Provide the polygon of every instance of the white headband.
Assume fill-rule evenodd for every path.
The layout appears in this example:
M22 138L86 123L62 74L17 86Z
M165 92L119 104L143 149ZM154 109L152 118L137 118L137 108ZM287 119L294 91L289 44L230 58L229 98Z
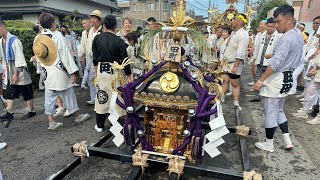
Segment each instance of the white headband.
M304 28L306 27L302 24L299 24L297 25L303 28Z

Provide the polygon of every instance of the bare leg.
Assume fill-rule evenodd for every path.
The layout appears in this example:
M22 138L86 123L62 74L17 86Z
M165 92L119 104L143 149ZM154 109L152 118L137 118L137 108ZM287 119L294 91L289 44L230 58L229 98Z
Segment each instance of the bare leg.
M229 85L230 79L228 75L224 75L223 79L222 90L223 88L223 92L225 95L227 91L229 87Z
M27 101L27 107L30 112L34 112L34 102L32 98L31 100Z
M3 88L2 79L0 82L0 97L5 104L8 102L6 101L8 100L4 99L3 94ZM0 77L2 77L2 73L1 72Z
M231 84L233 88L232 91L234 99L234 101L239 101L240 91L239 79L231 79L230 82L231 80Z
M8 112L12 114L13 109L14 105L14 100L12 99L8 99L7 102L7 108Z
M57 104L60 109L63 108L63 101L62 100L58 95L57 100Z
M49 123L54 121L54 116L52 115L48 115L48 119Z
M79 111L77 111L74 113L76 117L77 119L80 115Z

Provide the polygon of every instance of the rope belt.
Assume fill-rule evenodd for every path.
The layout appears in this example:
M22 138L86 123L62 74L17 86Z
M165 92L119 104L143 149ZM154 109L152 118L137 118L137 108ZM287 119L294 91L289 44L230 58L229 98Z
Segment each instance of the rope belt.
M243 174L243 180L262 180L262 175L258 173L257 173L253 170L251 171L244 171Z
M72 149L71 149L73 153L75 156L79 156L81 158L81 162L83 162L84 158L87 157L88 157L88 155L87 146L88 146L86 141L82 141L81 143L77 143L73 145Z
M148 168L148 165L147 160L149 155L147 154L142 154L142 148L140 147L137 152L132 155L132 159L134 167L135 166L141 166L142 170L142 174L147 166Z
M240 126L236 126L236 134L243 137L247 137L249 133L250 128L244 125Z
M168 170L169 172L169 174L173 172L178 174L178 180L183 173L184 166L185 162L186 161L178 158L180 157L172 155L170 156L168 156L167 159L169 159L168 166L167 172Z
M124 69L125 67L125 66L129 65L133 63L133 61L131 61L128 57L124 59L121 64L115 61L112 63L111 67L114 71L114 74L115 76L112 81L112 87L114 91L117 91L117 84L119 84L121 86L125 86L127 80L126 79L126 78L120 71Z

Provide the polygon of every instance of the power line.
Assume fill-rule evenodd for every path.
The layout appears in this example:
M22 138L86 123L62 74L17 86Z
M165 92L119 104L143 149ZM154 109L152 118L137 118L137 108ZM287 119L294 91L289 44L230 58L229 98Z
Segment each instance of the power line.
M202 4L196 0L194 0L195 2L204 7L206 8L208 7Z
M201 9L187 2L186 1L187 5L194 7L193 8L199 9L198 10L207 12L207 10Z

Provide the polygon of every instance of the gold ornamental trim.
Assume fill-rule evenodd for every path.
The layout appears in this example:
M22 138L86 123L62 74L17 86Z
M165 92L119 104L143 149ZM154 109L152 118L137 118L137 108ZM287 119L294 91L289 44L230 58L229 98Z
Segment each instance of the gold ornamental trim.
M135 94L133 98L135 102L141 104L154 107L174 109L182 110L195 109L199 103L195 100L190 99L188 96L182 96L164 95L149 93L143 92L139 94Z

